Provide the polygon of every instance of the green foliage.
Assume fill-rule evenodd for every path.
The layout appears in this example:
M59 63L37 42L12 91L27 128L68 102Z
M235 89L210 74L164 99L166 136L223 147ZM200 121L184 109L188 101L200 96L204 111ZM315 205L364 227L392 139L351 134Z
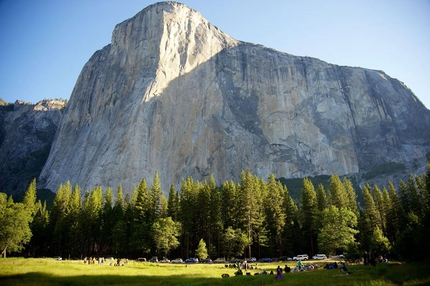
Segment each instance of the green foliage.
M325 253L330 254L335 254L337 250L345 250L350 245L355 243L355 239L354 237L358 232L355 228L357 225L357 218L353 212L345 208L339 208L332 206L323 211L322 216L322 227L318 239L318 243L320 250L324 250Z
M3 193L0 193L0 248L4 257L6 257L7 250L10 252L19 251L24 248L25 244L31 240L31 232L29 224L32 221L31 210L26 209L26 206L22 203L13 203L13 201L7 199L7 195Z
M180 233L181 228L180 223L172 221L171 216L166 218L157 218L152 226L152 236L156 246L157 252L161 253L166 257L170 250L172 250L178 247L180 243L178 240Z
M379 176L392 174L393 173L401 171L405 171L406 168L404 164L400 163L393 162L389 162L387 163L381 164L374 167L372 169L362 176L363 179L368 180L373 179Z
M163 194L157 172L155 173L152 186L148 189L145 179L123 198L122 186L118 188L115 199L109 187L104 194L100 186L85 192L82 198L80 188L77 184L73 190L69 181L59 187L49 211L46 204L36 200L35 180L30 184L22 203L29 215L30 227L34 234L30 244L26 246L26 253L33 255L55 255L62 253L70 257L79 257L83 255L110 255L114 253L131 257L160 254L186 258L194 255L194 251L199 248L200 238L207 244L208 255L212 258L220 256L233 257L293 256L299 253L314 254L320 252L332 253L347 249L351 252L353 247L363 251L385 252L389 249L405 258L424 258L430 250L428 243L430 220L428 173L422 176L411 175L407 183L400 181L399 194L391 182L382 191L376 186L365 185L363 189L363 204L358 208L356 191L352 180L334 175L330 176L327 187L319 183L316 192L311 179L304 178L297 206L286 187L271 174L266 181L253 175L247 170L242 172L240 183L225 182L218 188L212 175L203 182L195 181L191 178L183 179L180 192L171 187L168 200ZM6 206L15 206L13 200L4 198ZM180 226L181 232L175 232L175 226Z
M200 239L198 246L196 250L196 256L201 260L208 258L208 253L207 249L206 244L203 239Z

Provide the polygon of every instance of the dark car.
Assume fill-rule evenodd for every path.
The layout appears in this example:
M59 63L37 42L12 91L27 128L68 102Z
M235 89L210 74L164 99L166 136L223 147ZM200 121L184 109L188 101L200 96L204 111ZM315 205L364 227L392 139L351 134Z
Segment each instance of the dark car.
M290 257L286 256L282 256L277 260L282 261L291 261L294 260Z
M238 263L242 261L242 259L241 259L236 258L229 261L231 263Z
M261 262L272 262L272 259L270 258L262 258L258 261Z
M185 263L198 263L198 259L196 258L189 258L185 260Z

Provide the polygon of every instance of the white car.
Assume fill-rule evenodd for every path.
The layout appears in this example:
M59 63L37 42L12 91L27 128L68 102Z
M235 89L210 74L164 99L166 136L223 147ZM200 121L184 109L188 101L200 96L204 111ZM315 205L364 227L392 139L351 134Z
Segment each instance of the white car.
M293 258L294 261L301 260L308 260L309 258L307 254L300 254L302 255L298 255L294 257Z
M324 254L317 254L312 257L314 260L320 260L327 259L327 256Z

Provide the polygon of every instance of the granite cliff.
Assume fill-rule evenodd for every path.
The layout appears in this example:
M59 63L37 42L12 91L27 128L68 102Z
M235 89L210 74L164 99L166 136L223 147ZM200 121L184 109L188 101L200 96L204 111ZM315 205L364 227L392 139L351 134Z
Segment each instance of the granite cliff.
M167 191L171 183L179 185L182 178L191 176L197 180L203 180L213 174L218 184L230 179L239 180L241 171L247 168L260 177L266 177L272 172L277 177L294 178L336 173L340 175L363 173L383 163L398 162L407 165L414 161L424 165L426 155L430 150L430 112L404 84L381 71L333 65L314 58L294 56L259 45L239 41L230 37L211 24L196 11L176 2L162 2L147 7L132 18L117 25L113 31L111 44L96 52L83 68L65 110L48 158L39 179L40 185L55 191L59 185L67 180L80 185L84 190L99 186L116 188L121 184L127 193L145 177L150 185L154 174L158 170L163 189Z
M51 145L54 139L55 134L61 120L63 107L67 104L64 100L44 100L34 104L26 103L21 101L17 101L13 104L7 104L3 102L0 106L0 192L14 195L20 193L25 192L32 180L38 177L48 157Z

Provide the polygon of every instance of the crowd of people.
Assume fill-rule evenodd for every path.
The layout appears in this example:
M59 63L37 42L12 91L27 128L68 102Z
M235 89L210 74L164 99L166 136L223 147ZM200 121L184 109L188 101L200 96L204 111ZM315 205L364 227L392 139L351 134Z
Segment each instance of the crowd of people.
M83 261L84 263L89 265L93 264L104 265L105 263L105 258L103 257L97 257L99 258L93 257L88 257L90 258L84 257ZM121 258L118 258L115 264L115 259L112 257L110 257L110 261L109 265L112 266L123 266L126 264L128 264L128 259L125 259L123 263L121 263Z

